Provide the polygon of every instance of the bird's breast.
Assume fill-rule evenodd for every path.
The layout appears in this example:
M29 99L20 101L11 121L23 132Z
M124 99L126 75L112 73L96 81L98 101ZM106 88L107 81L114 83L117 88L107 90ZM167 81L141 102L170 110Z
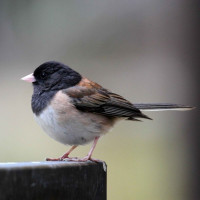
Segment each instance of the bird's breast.
M38 123L49 136L58 141L64 144L75 145L85 144L91 141L96 137L109 131L109 130L114 124L115 120L103 116L91 113L84 112L77 110L71 102L69 97L60 90L54 97L50 103L39 115L35 115L36 120Z

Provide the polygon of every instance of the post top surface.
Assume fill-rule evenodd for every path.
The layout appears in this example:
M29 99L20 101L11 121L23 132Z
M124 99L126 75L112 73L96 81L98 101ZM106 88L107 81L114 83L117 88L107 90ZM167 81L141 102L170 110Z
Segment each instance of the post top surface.
M45 161L39 162L41 161L36 161L34 162L10 162L0 163L0 170L5 170L20 169L24 168L22 169L41 168L55 168L72 167L79 167L95 165L102 164L105 172L106 167L106 163L105 162L101 162L97 163L91 161L81 162L63 161Z

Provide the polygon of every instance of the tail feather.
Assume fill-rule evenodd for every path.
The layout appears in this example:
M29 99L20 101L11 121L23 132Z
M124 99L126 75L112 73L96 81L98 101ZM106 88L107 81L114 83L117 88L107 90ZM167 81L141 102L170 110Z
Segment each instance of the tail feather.
M194 109L194 107L178 104L164 103L141 103L139 104L134 104L135 107L142 111L162 111L171 110L184 111Z

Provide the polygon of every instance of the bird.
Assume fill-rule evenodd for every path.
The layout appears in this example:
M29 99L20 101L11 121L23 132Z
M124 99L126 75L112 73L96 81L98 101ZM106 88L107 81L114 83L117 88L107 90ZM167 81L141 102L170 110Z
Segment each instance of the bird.
M113 92L90 80L63 63L55 61L49 61L42 64L34 70L34 72L20 79L24 81L32 83L33 87L33 93L31 101L31 105L35 120L50 137L65 145L70 145L71 147L64 155L58 158L47 158L46 161L62 161L64 160L82 162L90 160L96 162L101 161L91 157L100 137L106 134L119 120L140 121L143 119L152 119L142 112L145 111L181 110L190 110L194 107L177 104L167 103L132 103L120 95ZM94 141L89 152L84 158L73 157L69 157L71 152L80 145L83 145Z

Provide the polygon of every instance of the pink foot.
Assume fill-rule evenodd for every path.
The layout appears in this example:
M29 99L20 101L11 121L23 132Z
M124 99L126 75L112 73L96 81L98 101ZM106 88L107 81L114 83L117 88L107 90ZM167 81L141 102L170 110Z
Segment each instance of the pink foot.
M46 161L61 161L61 158L46 158Z
M72 146L70 150L61 157L56 159L47 158L46 161L61 161L65 160L68 161L81 162L85 162L89 160L95 162L104 162L102 161L97 159L91 158L93 152L99 139L99 137L96 137L94 140L93 144L87 156L83 158L79 158L75 157L76 158L70 158L68 157L71 152L78 146L76 145Z
M50 158L46 158L46 161L62 161L62 159L60 158L52 158L54 159Z
M68 157L64 156L66 157L55 158L51 159L52 158L46 158L46 161L62 161L66 159L66 160L71 159L79 159L76 157L70 157L72 158Z
M95 159L88 156L87 156L83 158L69 158L65 159L68 161L81 162L85 162L89 160L95 162L103 162L101 160Z
M64 159L68 159L69 158L69 154L78 146L76 145L75 145L71 147L68 152L65 153L62 157L53 159L49 158L46 158L46 161L63 161Z

